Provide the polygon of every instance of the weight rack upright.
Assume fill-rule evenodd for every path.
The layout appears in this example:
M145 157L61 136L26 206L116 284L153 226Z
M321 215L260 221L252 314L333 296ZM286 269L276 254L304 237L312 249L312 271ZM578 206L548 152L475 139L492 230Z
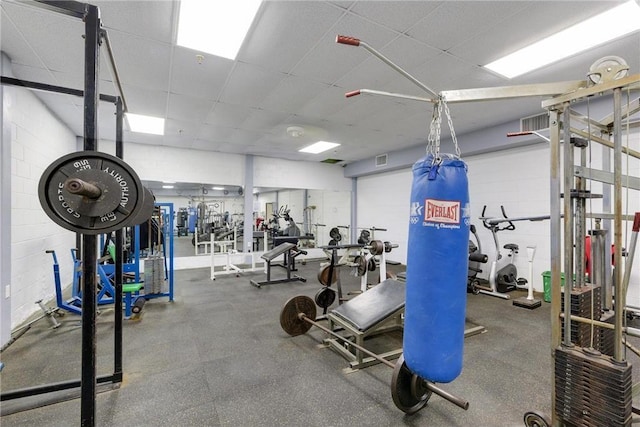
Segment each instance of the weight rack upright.
M606 283L585 284L584 242L586 217L601 218L610 223L613 219L614 243L614 265L622 266L622 222L633 218L622 214L623 185L622 166L623 153L640 159L640 153L623 147L622 138L622 119L639 112L638 103L627 103L629 109L622 106L622 91L639 86L640 75L621 77L615 75L620 70L610 66L610 75L602 74L599 81L563 95L556 96L541 103L549 112L550 147L551 291L551 349L553 362L552 425L557 426L567 423L574 425L602 425L604 419L608 425L630 426L633 413L639 413L631 404L631 367L625 359L623 337L626 300L621 267L614 270L614 283L615 307L612 324L572 314L577 298L587 294L589 301L596 301L600 296L599 287ZM601 176L600 171L587 169L585 147L594 142L613 149L613 172L609 168L609 154L604 154L605 171L611 178L598 180L604 183L603 202L604 213L587 213L585 200L597 197L586 189L586 180ZM589 117L581 117L571 109L572 103L603 95L611 98L613 112L599 122ZM576 343L576 328L584 324L604 334L613 334L613 347L611 357L601 354L583 343ZM601 132L601 137L571 126L573 121L581 122L583 126ZM561 267L565 272L564 293L561 286ZM578 135L584 139L578 143L571 135ZM609 384L607 390L603 390L605 382ZM612 144L607 137L613 137ZM561 145L563 161L561 166Z

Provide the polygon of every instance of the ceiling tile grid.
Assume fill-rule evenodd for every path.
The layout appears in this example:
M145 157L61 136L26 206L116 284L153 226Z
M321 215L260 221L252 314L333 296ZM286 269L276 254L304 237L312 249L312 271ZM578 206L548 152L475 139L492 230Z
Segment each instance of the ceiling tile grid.
M484 63L609 8L617 2L603 0L563 2L549 1L265 1L235 61L174 45L179 2L164 0L98 1L104 26L109 32L129 111L166 118L166 136L145 135L125 131L126 141L223 152L246 153L302 160L316 160L322 157L297 153L300 146L323 137L343 144L331 154L348 161L425 143L432 104L363 94L346 99L345 92L364 88L429 97L423 90L362 48L336 44L337 34L360 38L435 91L584 79L592 63L605 55L619 55L629 62L632 74L640 71L640 36L639 32L511 80L482 69ZM1 0L1 48L12 60L12 73L19 78L81 89L84 75L81 21L12 0ZM450 105L457 133L466 133L540 112L540 98ZM80 99L37 93L50 109L78 135L83 134ZM101 49L100 92L116 94L105 49ZM115 129L112 112L100 103L100 134L111 139ZM294 139L287 131L287 126L303 126L305 135Z
M226 84L221 93L220 101L228 103L247 106L248 107L258 105L280 82L286 75L282 73L269 71L259 66L254 65L241 62L237 62Z
M231 70L233 69L234 62L228 59L214 56L178 46L173 48L173 54L171 63L170 92L180 94L214 100L218 99Z
M174 43L173 28L178 12L178 2L164 1L144 1L132 0L120 1L117 7L112 4L114 0L94 0L90 2L100 8L103 25L108 31L113 30L138 36L143 38L168 44Z
M263 13L259 17L255 28L248 36L238 56L238 60L249 63L261 63L265 68L286 73L290 72L308 53L329 30L335 21L339 19L345 12L339 8L326 2L308 1L268 1L263 4Z

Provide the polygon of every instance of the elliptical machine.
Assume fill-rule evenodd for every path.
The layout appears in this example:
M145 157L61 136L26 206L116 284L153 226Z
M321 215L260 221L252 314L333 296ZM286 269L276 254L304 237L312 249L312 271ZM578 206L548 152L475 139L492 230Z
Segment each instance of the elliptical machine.
M486 205L483 207L481 219L485 228L489 229L492 234L495 246L495 255L490 267L488 287L479 285L476 286L477 291L480 293L505 299L511 299L507 293L518 288L525 289L527 286L527 279L517 277L517 269L514 263L515 254L518 254L519 248L517 244L507 243L502 247L508 251L505 257L501 252L497 233L501 231L512 231L516 228L514 223L507 216L503 206L501 206L501 211L504 218L491 218L485 216Z

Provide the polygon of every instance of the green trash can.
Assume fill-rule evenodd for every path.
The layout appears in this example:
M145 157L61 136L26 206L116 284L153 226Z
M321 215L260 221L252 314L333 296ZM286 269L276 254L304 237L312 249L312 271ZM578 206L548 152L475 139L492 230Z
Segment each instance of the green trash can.
M543 289L544 293L543 300L546 302L551 302L551 273L550 271L546 271L542 273L543 279ZM564 273L561 273L561 285L563 288L564 284Z

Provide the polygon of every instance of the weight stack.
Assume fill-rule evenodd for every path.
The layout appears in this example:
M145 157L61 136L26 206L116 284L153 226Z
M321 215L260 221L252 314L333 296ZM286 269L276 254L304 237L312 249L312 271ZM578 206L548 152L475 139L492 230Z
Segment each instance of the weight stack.
M154 290L154 259L150 257L144 258L144 284L145 294L151 294L155 293Z
M162 258L156 255L151 255L145 259L144 268L145 290L145 294L157 294L162 292L162 288L164 277Z
M156 259L156 266L155 273L157 274L155 279L156 287L156 293L165 293L165 279L164 262L164 258L159 255Z
M613 330L596 326L593 329L593 346L591 340L591 325L575 321L571 323L571 342L578 346L586 348L591 347L606 355L613 356L613 345L614 337ZM571 292L571 314L573 315L596 320L602 320L602 302L601 298L600 285L587 285L580 288L574 288ZM561 301L561 309L564 313L564 289ZM562 322L562 336L564 336L564 322Z
M630 427L632 420L632 374L631 365L625 362L617 363L596 351L575 347L561 347L555 350L555 405L556 415L563 421L563 425L570 427Z

